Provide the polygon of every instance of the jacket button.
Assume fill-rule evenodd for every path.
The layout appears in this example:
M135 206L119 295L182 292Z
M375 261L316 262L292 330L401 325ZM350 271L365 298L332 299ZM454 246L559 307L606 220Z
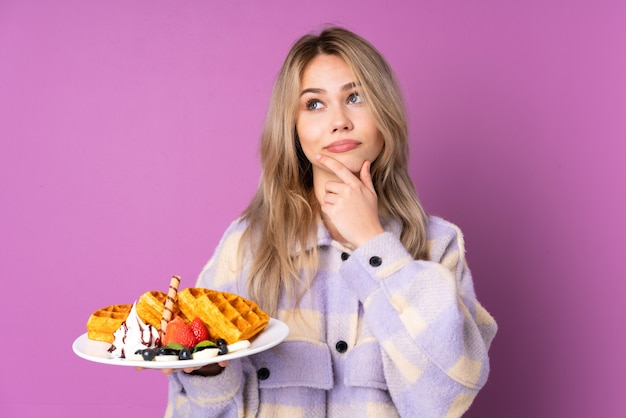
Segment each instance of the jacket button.
M369 264L374 267L378 267L382 264L382 260L381 258L377 256L374 256L369 259Z
M348 344L344 341L341 341L337 342L335 347L338 352L340 353L344 353L346 352L348 348Z
M265 380L269 378L270 374L270 373L269 369L265 368L262 368L257 371L257 376L259 380Z
M346 261L350 256L350 254L346 252L342 252L341 257L342 261Z

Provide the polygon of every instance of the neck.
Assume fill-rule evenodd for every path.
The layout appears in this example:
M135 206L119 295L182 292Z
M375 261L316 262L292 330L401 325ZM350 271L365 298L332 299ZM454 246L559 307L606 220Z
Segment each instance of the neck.
M326 228L327 228L332 239L344 245L349 245L347 242L339 232L332 222L326 215L322 213L321 216L323 222Z

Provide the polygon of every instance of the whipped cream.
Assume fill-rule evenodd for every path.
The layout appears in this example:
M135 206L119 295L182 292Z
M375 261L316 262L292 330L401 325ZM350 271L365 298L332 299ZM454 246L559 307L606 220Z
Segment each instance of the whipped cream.
M153 348L161 344L159 332L156 328L143 322L139 317L136 311L136 303L135 301L127 318L118 329L114 333L114 341L108 351L113 358L125 358L131 360L142 360L141 354L134 354L138 350L142 350L148 348Z

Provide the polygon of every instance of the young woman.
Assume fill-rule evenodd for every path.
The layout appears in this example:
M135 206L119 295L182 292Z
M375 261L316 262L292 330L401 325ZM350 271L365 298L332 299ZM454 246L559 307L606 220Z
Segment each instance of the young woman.
M317 36L307 35L297 41L287 56L276 82L261 142L262 178L256 195L241 217L228 228L216 251L198 279L197 286L233 292L256 301L267 312L290 325L287 340L270 350L248 357L195 370L170 371L169 401L166 416L246 416L319 417L371 416L450 417L463 415L485 382L489 372L488 349L497 329L493 319L476 299L471 276L465 261L462 233L453 224L425 213L417 198L407 170L407 124L400 91L391 69L377 50L362 38L342 28L328 28Z

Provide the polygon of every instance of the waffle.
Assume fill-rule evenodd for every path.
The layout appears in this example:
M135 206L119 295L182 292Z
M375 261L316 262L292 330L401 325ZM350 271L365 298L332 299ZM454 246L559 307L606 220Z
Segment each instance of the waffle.
M132 308L132 304L118 304L99 309L91 314L86 324L88 333L88 339L99 341L104 341L109 343L113 343L114 339L113 333L119 328L128 316Z
M250 339L263 330L269 322L269 315L262 311L257 304L242 297L234 294L201 288L186 288L178 293L178 305L181 311L187 318L192 319L198 317L204 322L208 329L210 337L213 341L219 338L223 338L229 344L242 340Z
M161 324L165 303L167 298L167 294L163 292L152 290L154 291L149 291L140 296L136 304L137 313L143 322L152 326L158 330L161 329ZM172 312L172 317L181 316L177 305L174 305Z

